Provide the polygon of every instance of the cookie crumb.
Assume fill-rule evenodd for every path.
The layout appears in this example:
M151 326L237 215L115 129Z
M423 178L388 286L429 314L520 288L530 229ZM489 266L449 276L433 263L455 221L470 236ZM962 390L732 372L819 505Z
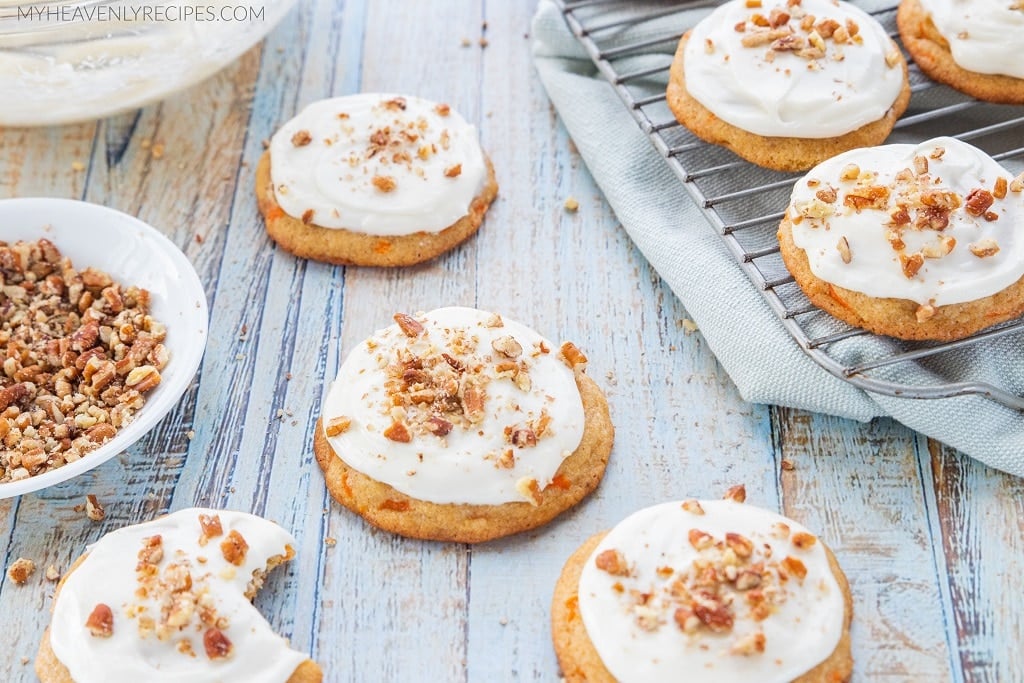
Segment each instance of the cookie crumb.
M564 202L564 206L565 210L569 212L574 213L579 209L579 202L573 196L569 196Z
M71 163L71 167L72 171L77 172L81 172L85 170L86 166L83 162L76 160Z
M194 439L195 435L195 431L194 430L190 430L186 432L186 438L190 440Z
M333 537L326 537L324 542L327 547L332 548L336 546L337 540Z
M49 581L54 582L60 579L60 573L58 569L52 564L47 566L45 573L45 578Z
M501 626L505 626L509 623L509 619L507 617L503 617L499 619L499 623Z
M157 159L163 158L165 150L165 145L162 143L157 143L152 146L151 150L151 154L152 158Z
M462 38L460 42L460 46L464 48L470 47L472 44L469 38Z
M684 333L687 336L691 335L699 329L697 324L693 320L687 319L683 319L681 323Z
M479 42L479 44L482 49L486 48L489 44L489 41L485 38L480 38L478 42Z
M795 464L791 460L785 459L781 459L780 466L783 471L793 471L795 468Z
M35 570L35 563L29 559L19 557L8 567L7 574L9 579L16 584L21 585L25 583L29 577Z

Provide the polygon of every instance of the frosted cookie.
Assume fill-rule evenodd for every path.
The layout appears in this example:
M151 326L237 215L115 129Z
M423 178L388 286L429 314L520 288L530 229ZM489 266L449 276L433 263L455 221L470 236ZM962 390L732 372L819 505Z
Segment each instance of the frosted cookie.
M767 168L784 171L806 170L818 162L852 148L878 144L886 138L909 102L910 92L906 64L898 48L878 22L852 4L827 0L732 0L715 10L682 37L671 67L666 99L677 120L703 140L727 147L742 158Z
M111 681L144 681L148 683L245 681L253 683L320 683L322 671L306 654L291 649L285 639L275 634L251 602L269 570L294 556L294 539L276 524L245 513L194 508L180 511L147 523L126 527L110 533L88 548L61 580L54 598L52 621L45 633L34 665L42 683L107 683Z
M340 368L328 394L314 440L315 454L333 498L380 528L413 538L478 543L543 525L590 493L601 480L614 439L605 395L584 373L586 358L571 342L558 347L526 326L493 313L452 306L417 315L395 314L396 324L379 331L353 349Z
M849 324L901 339L954 340L1024 313L1024 176L1014 177L980 149L952 138L938 138L915 145L899 144L852 151L818 165L796 183L778 235L785 264L813 303Z
M492 166L479 144L477 130L447 105L409 96L361 94L313 102L286 124L272 138L268 151L261 157L256 174L256 194L269 236L285 249L298 256L338 264L378 266L405 266L429 260L461 243L477 231L498 190Z
M912 58L929 77L974 97L996 103L1024 104L1024 62L1021 58L1021 43L1024 32L1024 3L1019 0L903 0L898 7L897 20L900 36Z
M661 504L638 511L608 531L591 537L569 558L556 585L552 607L553 641L564 678L568 683L658 683L684 680L688 683L752 682L763 683L838 683L849 679L852 669L849 629L853 611L848 583L829 548L803 526L773 512L743 504L744 490L736 486L725 500L694 500Z

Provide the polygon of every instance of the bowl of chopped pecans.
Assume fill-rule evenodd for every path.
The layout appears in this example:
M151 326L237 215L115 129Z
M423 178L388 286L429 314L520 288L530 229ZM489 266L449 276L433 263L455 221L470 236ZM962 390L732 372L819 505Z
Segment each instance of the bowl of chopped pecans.
M99 205L65 199L27 198L0 200L0 374L0 498L19 495L65 481L110 459L136 442L177 404L199 367L206 344L208 319L205 292L189 260L166 236L136 218Z

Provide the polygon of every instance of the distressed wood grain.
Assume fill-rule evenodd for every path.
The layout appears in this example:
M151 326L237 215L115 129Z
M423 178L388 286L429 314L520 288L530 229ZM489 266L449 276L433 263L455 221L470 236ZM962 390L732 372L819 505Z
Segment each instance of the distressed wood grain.
M863 425L837 418L781 408L774 410L774 426L778 447L784 513L811 528L832 548L849 578L854 599L853 650L856 680L919 681L952 680L950 655L943 626L945 606L941 600L928 525L929 513L922 490L928 479L921 471L923 442L915 433L889 420L879 420ZM788 463L786 470L781 468L782 458Z
M996 682L1018 680L1024 675L1024 652L1009 644L1024 642L1024 617L1019 599L1021 570L1020 559L1024 554L1024 485L1020 480L989 468L934 441L928 441L932 480L926 490L933 497L937 513L932 522L933 536L942 542L935 547L936 561L942 570L942 579L947 585L953 612L947 617L948 637L956 649L954 656L964 671L961 680L973 682Z

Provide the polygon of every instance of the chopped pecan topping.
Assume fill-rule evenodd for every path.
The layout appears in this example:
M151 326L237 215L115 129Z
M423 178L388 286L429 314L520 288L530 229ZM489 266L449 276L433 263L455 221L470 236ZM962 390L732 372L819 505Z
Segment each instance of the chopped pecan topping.
M986 238L969 245L969 249L971 253L980 258L984 258L992 256L999 252L1000 248L996 241L992 239Z
M201 530L201 535L199 541L199 546L205 546L210 539L221 536L223 531L219 515L208 515L202 512L198 517Z
M927 229L937 231L941 231L948 227L950 214L950 209L939 207L925 207L917 211L913 226L917 230Z
M766 637L763 632L759 632L750 633L739 640L730 648L730 653L746 656L763 653L766 645Z
M614 576L628 576L630 573L630 569L625 557L621 551L614 549L608 549L601 552L595 559L595 564L597 568Z
M437 416L431 416L426 422L425 426L427 430L437 436L442 437L450 433L453 427L453 423L447 420Z
M351 427L352 420L345 416L337 416L328 420L325 425L325 432L328 437L336 436L345 432Z
M805 549L809 548L815 544L817 540L814 535L804 532L798 532L793 534L791 540L794 546L800 549Z
M302 147L308 145L312 140L312 136L308 130L303 129L298 131L292 136L291 141L292 145L296 147Z
M511 434L511 441L513 445L519 448L531 447L536 446L538 441L537 436L533 430L528 428L521 428L517 429L514 429Z
M516 359L522 355L523 351L523 347L515 338L510 335L495 338L492 342L492 348L501 355L507 358Z
M971 191L967 196L965 202L965 210L970 214L974 216L982 216L991 206L994 202L994 197L992 193L987 190L976 188Z
M860 167L856 164L851 163L843 167L840 174L840 180L857 180L860 175Z
M203 641L206 654L209 659L213 660L226 658L230 656L233 648L233 644L223 632L217 628L208 628L204 634Z
M830 186L817 191L815 195L819 200L828 204L832 204L836 202L838 197L838 194L836 189Z
M701 530L693 528L688 531L688 540L691 546L697 550L703 550L711 547L714 543L713 537L709 534Z
M410 315L403 313L396 313L393 318L403 333L409 337L416 337L420 335L424 332L424 328L422 324L417 321Z
M143 539L142 546L137 555L139 565L158 565L163 558L164 553L161 535L157 534Z
M883 210L887 207L890 194L889 188L885 186L875 185L876 186L859 187L848 191L844 199L844 205L845 205L859 212L864 209L870 209Z
M85 625L92 636L97 637L108 638L113 635L113 614L111 608L107 605L103 603L97 603L88 617Z
M516 482L516 491L525 498L534 506L539 506L540 502L540 491L538 483L536 479L531 477L523 477Z
M682 506L684 510L692 514L699 515L706 514L698 501L694 499L683 501Z
M992 194L995 199L1004 199L1007 193L1008 187L1008 182L1005 177L999 176L996 180L993 187Z
M375 188L382 192L387 193L392 191L396 188L397 184L393 176L374 175L371 181Z
M837 250L838 250L842 260L846 264L850 264L852 257L847 237L841 236L837 244Z
M314 209L308 209L304 211L301 217L301 222L307 225L312 224L314 220Z
M410 443L413 437L404 423L396 420L389 425L383 432L383 436L389 440L401 443Z
M753 542L740 534L730 532L726 532L726 545L733 550L738 557L743 558L750 557L753 551Z
M902 271L905 277L909 279L914 277L918 272L924 263L924 259L921 253L915 253L908 256L904 254L899 255Z
M732 629L734 622L733 616L726 605L713 601L707 600L702 602L698 602L694 608L694 613L701 623L708 627L712 632L727 632Z
M802 561L791 556L786 556L780 564L786 572L800 580L805 578L807 571L806 567Z
M224 541L221 542L220 547L223 556L226 561L236 566L240 566L244 564L246 555L249 547L243 536L236 530L231 530L228 534Z
M729 500L733 500L734 502L743 503L746 499L745 485L740 484L729 488L723 498Z
M445 168L444 173L445 177L452 178L458 177L462 171L462 164L456 164L449 167Z
M569 367L574 369L578 366L584 366L588 361L587 357L571 342L564 342L560 348L561 356Z

